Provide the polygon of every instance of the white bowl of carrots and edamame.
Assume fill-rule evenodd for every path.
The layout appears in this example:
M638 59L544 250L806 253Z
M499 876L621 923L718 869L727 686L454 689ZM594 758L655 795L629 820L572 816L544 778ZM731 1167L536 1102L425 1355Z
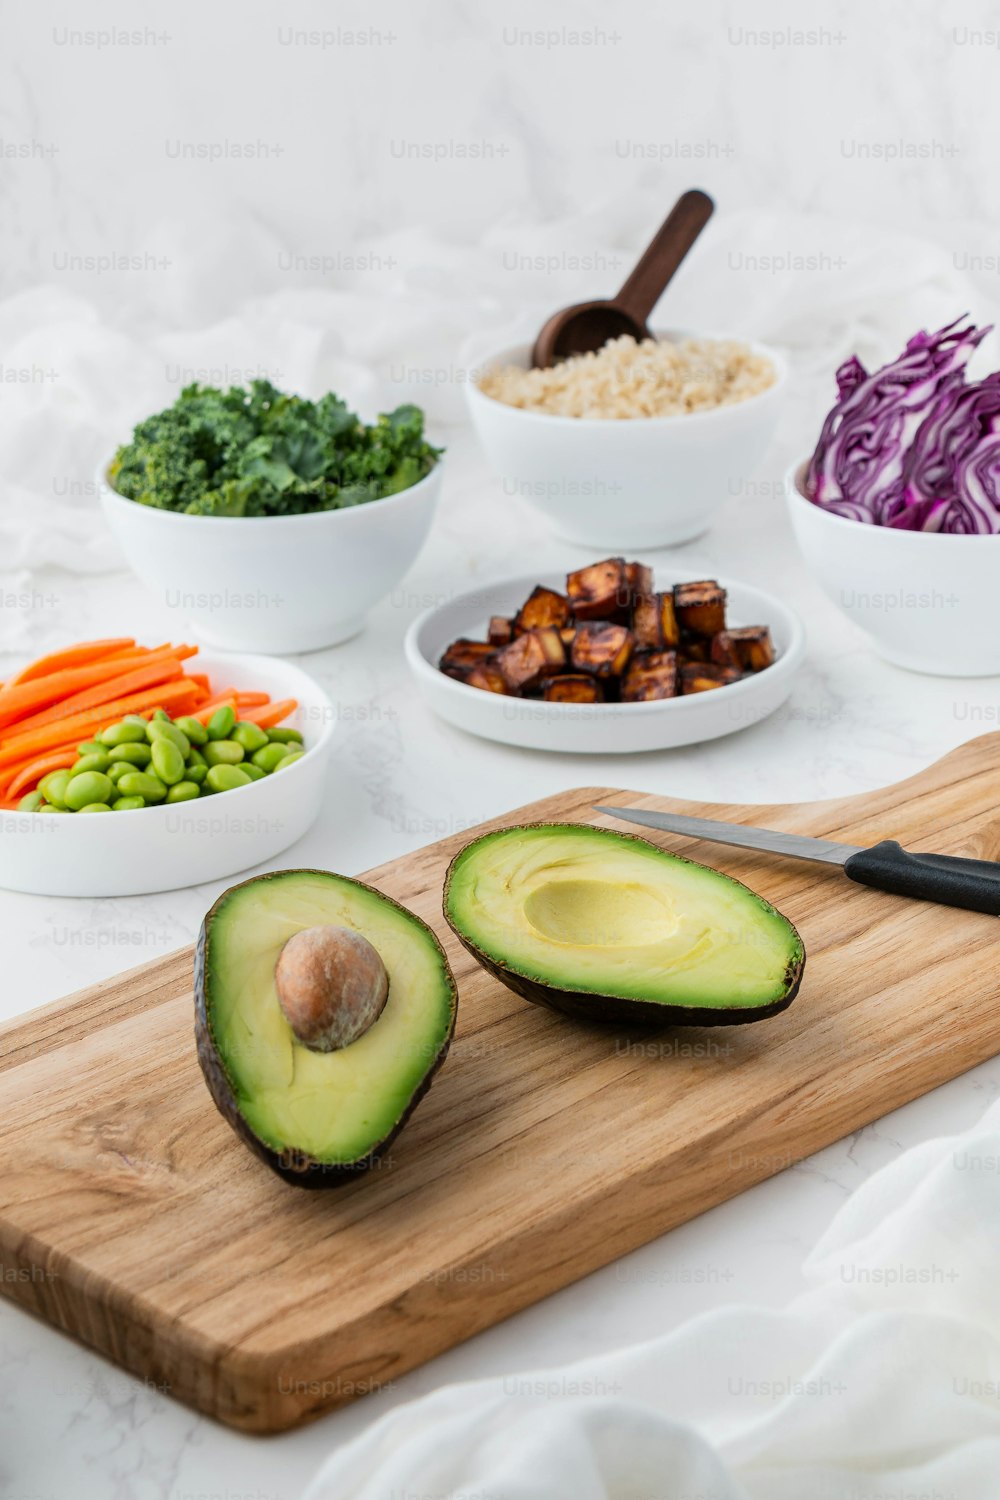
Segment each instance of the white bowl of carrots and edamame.
M113 651L88 657L85 649L108 643L88 643L51 654L0 685L0 888L45 895L90 897L146 894L224 878L272 859L295 843L313 823L321 807L335 715L324 691L301 669L271 656L195 654L193 648L160 648L157 653L120 640ZM164 724L189 718L213 727L213 740L196 747L193 723L189 735L136 733L135 765L122 774L118 747L112 788L100 735L113 724L150 722L157 713ZM155 743L168 737L187 748L184 769ZM251 780L230 770L230 760L250 767L260 762ZM84 785L105 800L87 803L74 794ZM172 785L158 784L157 762ZM279 736L264 748L261 731ZM150 793L150 800L129 794L133 787ZM199 776L198 796L187 777ZM203 786L206 774L218 785Z

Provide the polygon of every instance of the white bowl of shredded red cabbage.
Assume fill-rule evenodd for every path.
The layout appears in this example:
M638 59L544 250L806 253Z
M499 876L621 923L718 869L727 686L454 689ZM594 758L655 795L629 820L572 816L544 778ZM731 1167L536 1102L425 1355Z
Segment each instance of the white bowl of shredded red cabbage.
M1000 371L973 382L966 378L966 362L990 330L955 323L935 334L916 334L899 359L870 375L855 357L837 371L839 399L825 422L814 454L791 469L786 486L789 514L800 551L831 602L868 637L869 642L884 659L913 671L958 677L1000 674L1000 635L995 626L995 602L1000 576Z
M973 382L966 378L966 362L991 330L956 321L935 333L917 332L898 358L870 374L854 355L837 370L838 400L827 417L805 474L802 490L813 503L850 520L902 530L968 535L1000 534L1000 370Z

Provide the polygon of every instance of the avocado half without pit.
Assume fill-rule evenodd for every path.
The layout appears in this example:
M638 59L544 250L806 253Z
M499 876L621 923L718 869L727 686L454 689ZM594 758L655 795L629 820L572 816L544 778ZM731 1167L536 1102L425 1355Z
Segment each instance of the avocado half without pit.
M324 871L292 870L257 877L226 890L206 915L198 941L195 965L196 1040L200 1065L217 1108L241 1139L285 1180L307 1187L337 1186L381 1159L445 1059L456 1020L457 990L442 947L429 927L395 901L361 882Z
M712 1025L745 1023L767 1018L788 1006L798 990L805 963L805 949L796 928L773 906L734 878L665 851L641 837L579 824L540 824L509 827L475 839L456 856L448 872L444 897L444 916L463 944L488 971L525 999L586 1020L623 1023Z

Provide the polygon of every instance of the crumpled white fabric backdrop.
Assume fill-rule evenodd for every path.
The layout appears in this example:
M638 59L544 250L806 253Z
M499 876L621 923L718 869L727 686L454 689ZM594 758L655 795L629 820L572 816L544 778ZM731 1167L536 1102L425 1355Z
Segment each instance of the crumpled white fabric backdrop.
M128 284L113 322L64 287L42 287L0 301L0 570L54 565L78 571L106 571L122 564L97 509L95 473L140 416L170 403L188 378L233 384L258 372L311 396L335 388L368 416L407 399L425 406L434 429L463 418L463 381L467 365L488 349L534 331L552 307L615 289L664 206L629 202L536 229L503 221L477 246L440 243L420 230L402 231L367 244L364 255L380 269L347 276L337 291L306 286L268 292L280 247L257 221L190 226L177 235L198 235L200 273L195 286ZM989 286L977 288L938 246L812 215L741 214L715 218L660 305L661 324L757 335L787 347L795 369L799 447L831 399L833 367L852 349L872 359L895 353L917 326L940 326L968 308L984 319L993 312ZM187 327L193 309L232 304L232 278L242 287L256 264L262 289L223 321ZM567 256L566 245L579 245L581 267Z
M390 1414L332 1458L308 1491L308 1500L383 1500L392 1493L472 1500L948 1500L995 1500L1000 1462L1000 1283L994 1270L1000 1232L1000 1108L966 1140L930 1142L879 1173L846 1205L806 1264L814 1290L781 1312L728 1307L637 1348L567 1369L448 1389ZM123 301L113 322L66 289L39 288L0 303L0 588L18 589L45 565L98 573L121 565L97 506L94 472L140 416L171 401L190 371L218 384L260 373L310 395L336 388L368 416L408 398L422 403L438 433L462 417L462 372L486 349L533 330L552 307L614 288L662 209L632 202L541 229L503 222L477 247L440 244L418 230L387 237L365 250L399 263L396 278L355 276L335 290L262 288L223 321L191 328L191 310L233 303L218 297L238 238L241 286L251 265L274 266L276 246L253 221L197 231L204 238L201 280L172 301L170 288ZM788 349L796 378L778 442L786 457L805 447L832 393L832 369L853 349L870 361L894 354L917 327L938 327L967 310L981 323L994 316L992 289L961 274L945 249L822 217L760 214L716 219L661 304L660 324L758 335ZM26 626L23 611L0 611L0 644L11 649ZM601 273L565 263L565 245L577 243ZM994 338L978 354L982 367L1000 364ZM783 256L788 269L763 268L758 258Z

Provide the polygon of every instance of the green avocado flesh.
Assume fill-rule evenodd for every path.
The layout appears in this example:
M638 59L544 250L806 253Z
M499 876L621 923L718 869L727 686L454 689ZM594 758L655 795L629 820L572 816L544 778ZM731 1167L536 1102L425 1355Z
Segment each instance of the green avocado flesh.
M688 1020L694 1024L758 1019L787 1005L798 987L805 953L797 930L776 909L741 883L712 869L668 853L642 838L577 824L544 824L508 828L473 841L454 860L445 891L445 916L465 945L498 977L528 999L594 1018Z
M240 1121L269 1152L305 1158L318 1164L349 1165L362 1161L394 1134L443 1058L454 1026L456 998L452 977L441 946L425 923L375 890L350 879L323 871L289 871L250 880L227 891L211 910L203 928L198 980L200 1056L207 1035L222 1073L203 1057L203 1068L217 1104L240 1132ZM330 924L360 932L379 952L389 976L388 998L380 1015L364 1034L341 1050L323 1053L310 1050L295 1037L278 1002L274 968L286 940L302 929ZM219 1084L232 1096L219 1101Z

